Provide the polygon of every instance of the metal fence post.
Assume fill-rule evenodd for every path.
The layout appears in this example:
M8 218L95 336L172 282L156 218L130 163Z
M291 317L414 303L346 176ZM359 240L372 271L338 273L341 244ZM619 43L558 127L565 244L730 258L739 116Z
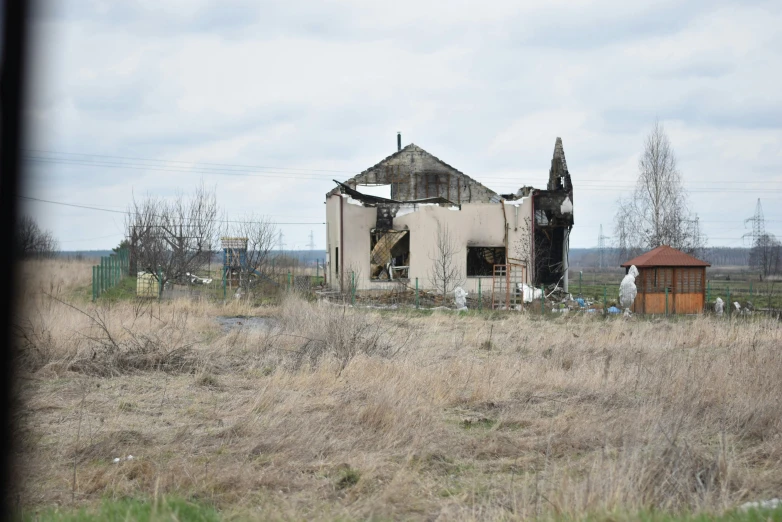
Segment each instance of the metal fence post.
M479 310L483 311L482 310L482 295L481 280L479 277L478 282L478 290L479 306Z
M287 280L288 291L291 291L293 287L292 284L292 278L290 270L289 269L287 276L288 274L288 282Z
M606 315L608 314L607 303L607 287L608 286L604 285L604 293L603 297L604 309L604 315Z
M749 290L750 300L751 300L753 296L753 285L751 280L750 283Z
M418 277L416 277L415 282L415 306L417 310L419 307L419 288Z
M541 285L541 296L540 300L541 304L541 315L545 314L545 296L544 287L545 286Z
M706 305L706 309L708 309L708 304L710 301L710 282L707 282L706 302L705 307Z
M579 296L582 296L582 278L583 272L581 271L579 271Z
M669 312L669 306L668 295L669 295L668 291L668 287L666 285L665 290L665 315L668 316Z
M351 271L351 304L354 305L355 303L356 286L355 281L355 272Z
M157 272L158 276L159 294L159 299L163 298L162 297L163 290L162 273L162 269L160 268L159 267Z
M727 290L727 302L726 304L728 308L728 314L729 318L732 314L732 310L733 306L731 302L730 293L730 289L728 285Z
M106 261L105 257L100 257L100 266L101 294L107 290L106 271Z
M225 266L222 271L222 278L223 298L225 302L226 296L226 271Z
M96 278L97 272L97 268L94 264L92 267L92 301L95 302L97 297L97 282Z

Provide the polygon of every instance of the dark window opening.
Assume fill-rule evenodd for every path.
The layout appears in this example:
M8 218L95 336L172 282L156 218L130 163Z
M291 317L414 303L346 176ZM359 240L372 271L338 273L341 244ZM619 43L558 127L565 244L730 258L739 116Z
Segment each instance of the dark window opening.
M496 264L502 265L506 264L506 253L504 247L476 247L467 247L467 276L493 276L493 266Z
M549 285L558 284L564 275L564 266L563 259L565 251L565 235L566 229L559 227L549 227L545 228L536 228L534 232L535 243L534 244L535 281L536 285Z
M535 209L535 224L541 226L546 226L550 223L547 215L545 211L541 209Z
M371 236L370 269L370 279L374 281L384 281L407 280L409 275L410 247L409 231L389 230L378 230L374 229L370 231Z

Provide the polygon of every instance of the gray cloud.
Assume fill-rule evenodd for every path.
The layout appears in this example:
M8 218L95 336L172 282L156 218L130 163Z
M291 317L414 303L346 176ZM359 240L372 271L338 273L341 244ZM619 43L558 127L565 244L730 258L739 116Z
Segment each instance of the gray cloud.
M657 117L667 124L695 207L705 221L724 220L728 205L738 224L753 210L756 197L768 199L767 214L779 212L772 203L782 195L782 93L778 92L782 67L781 7L775 2L620 2L525 4L513 2L435 4L401 0L390 4L351 0L312 3L188 0L123 2L49 0L35 15L36 50L30 116L32 149L279 167L273 177L244 177L56 164L34 165L26 191L39 197L123 208L132 193L153 192L167 197L201 180L214 185L227 212L323 219L323 195L338 179L367 168L395 150L395 131L499 191L545 182L555 137L562 136L578 196L574 246L592 246L601 222L608 231L615 199L633 182L644 134ZM110 215L38 204L33 209L62 240L77 248L108 246L109 240L78 241L121 231ZM728 188L747 178L757 182L723 194L698 191L706 178ZM306 244L310 227L285 227L288 246ZM285 168L339 170L346 174L303 171L297 176ZM320 247L326 243L322 228L314 227ZM706 230L715 238L725 234L707 223Z

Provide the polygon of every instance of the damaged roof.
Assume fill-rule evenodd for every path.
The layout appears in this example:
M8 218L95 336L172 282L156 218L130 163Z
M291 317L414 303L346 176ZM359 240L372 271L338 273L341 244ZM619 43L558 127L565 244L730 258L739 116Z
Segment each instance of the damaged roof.
M403 205L418 204L438 204L443 205L460 206L455 203L445 198L439 197L400 201L366 194L362 193L339 181L333 180L338 186L335 190L347 195L356 200L368 205L385 204Z
M448 169L450 169L470 182L481 186L493 194L495 192L481 183L420 147L411 143L383 159L374 165L366 169L360 173L344 181L343 184L354 185L361 185L361 178L369 175L372 171L381 169L385 163L403 154L410 152L417 152L425 154ZM337 193L335 188L326 195L331 195Z
M628 268L634 264L637 268L646 267L707 267L712 266L708 263L667 245L661 245L620 265L622 267Z

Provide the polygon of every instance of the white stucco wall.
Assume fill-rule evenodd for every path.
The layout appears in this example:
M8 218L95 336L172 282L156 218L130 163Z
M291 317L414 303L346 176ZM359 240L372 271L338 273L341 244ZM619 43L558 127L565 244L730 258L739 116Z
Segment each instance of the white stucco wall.
M461 211L435 205L422 205L412 212L403 208L393 222L394 230L410 230L410 286L418 279L420 288L431 289L430 274L435 254L438 222L447 227L461 251L454 258L462 274L466 274L467 246L504 246L504 229L506 221L503 215L503 203L471 203L461 205ZM365 207L343 196L333 195L327 199L327 235L329 254L329 274L332 288L339 288L340 271L345 275L345 285L349 285L350 271L355 270L360 276L357 283L358 290L387 289L395 287L398 283L373 281L369 280L370 268L370 231L376 226L377 208ZM525 199L504 204L508 227L509 257L524 260L529 259L530 231L532 205L530 197ZM465 283L463 287L469 292L478 292L478 279L482 279L483 292L491 290L491 276L481 277L464 277ZM342 226L343 242L339 272L334 257L336 247L340 247L340 205L342 205Z

